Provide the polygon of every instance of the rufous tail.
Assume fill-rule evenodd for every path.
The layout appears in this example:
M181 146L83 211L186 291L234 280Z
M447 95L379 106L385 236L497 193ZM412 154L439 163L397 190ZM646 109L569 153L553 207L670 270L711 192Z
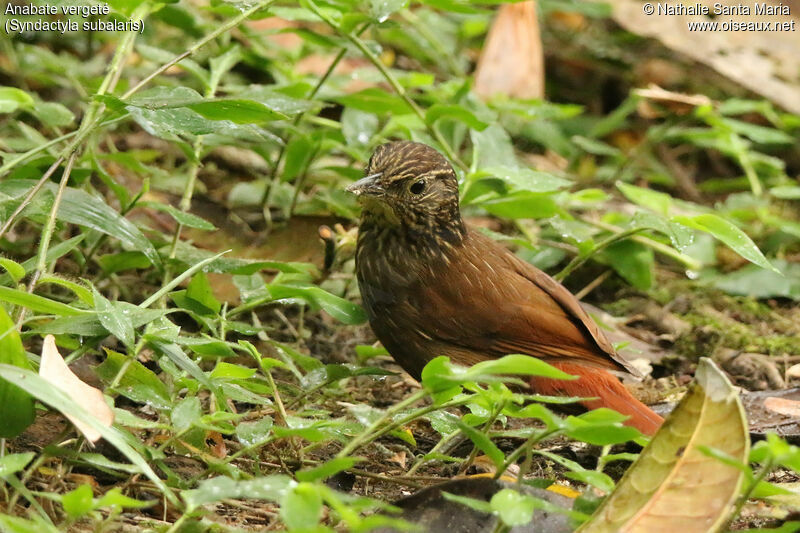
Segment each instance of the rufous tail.
M603 407L610 408L629 417L624 423L639 430L643 434L651 436L656 432L663 422L663 418L657 414L633 396L623 384L612 374L601 369L591 368L573 363L557 362L550 362L551 365L579 378L571 381L540 378L531 378L531 387L534 392L547 395L589 397L595 397L599 399L580 402L585 408L592 409Z

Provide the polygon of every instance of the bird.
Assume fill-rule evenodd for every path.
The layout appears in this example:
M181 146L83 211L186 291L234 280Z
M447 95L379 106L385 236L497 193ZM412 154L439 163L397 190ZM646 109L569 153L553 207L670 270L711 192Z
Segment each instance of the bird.
M460 213L457 175L444 155L426 144L409 141L395 141L377 146L369 160L364 177L352 183L346 190L356 195L362 209L355 254L357 282L371 329L396 362L418 381L424 366L433 358L443 355L464 367L509 354L525 354L544 361L578 378L572 381L531 377L530 388L538 394L581 397L584 408L609 407L629 417L624 423L647 435L654 435L663 419L631 394L611 371L638 373L620 355L575 298L563 285L482 233L468 226Z

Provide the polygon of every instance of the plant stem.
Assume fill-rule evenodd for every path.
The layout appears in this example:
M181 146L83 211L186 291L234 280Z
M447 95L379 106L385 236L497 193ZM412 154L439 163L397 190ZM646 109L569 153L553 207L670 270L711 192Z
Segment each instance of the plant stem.
M395 91L427 126L430 133L443 149L447 157L462 169L467 171L468 167L458 156L433 123L429 124L426 120L425 113L419 106L408 94L405 89L383 63L366 45L358 36L351 32L343 33L337 25L318 9L316 5L311 2L310 6L314 13L333 29L346 38L375 66Z
M294 129L291 129L287 139L280 148L274 164L271 169L270 177L261 200L262 209L265 210L265 217L269 223L271 217L266 216L268 213L267 205L273 188L277 178L277 174L286 152L286 148L294 138ZM313 99L332 74L347 52L348 47L342 47L329 65L326 70L306 97L307 101ZM305 111L300 113L292 120L292 127L298 126L308 113ZM356 35L360 35L372 24L368 22L356 31Z
M691 270L698 270L702 269L702 264L693 258L682 253L669 246L643 235L633 235L631 239L651 248L655 251L673 259L681 263ZM594 221L582 218L582 220L587 223L608 231L616 232L620 232L623 230L616 226L599 221Z
M195 53L201 48L219 36L235 27L247 18L258 11L267 7L275 1L273 0L262 0L255 5L251 7L224 23L214 31L199 40L188 49L175 57L152 72L138 83L123 94L121 99L125 100L137 92L156 77L165 72L171 67Z
M626 230L613 234L601 241L589 252L585 254L580 254L572 259L562 270L553 276L554 279L560 282L585 263L594 255L601 251L613 243L626 239L646 229L641 227Z
M770 454L750 483L747 487L737 499L732 510L729 518L722 527L716 530L720 532L725 531L729 531L731 524L740 513L750 496L760 483L772 470L775 463L775 457Z

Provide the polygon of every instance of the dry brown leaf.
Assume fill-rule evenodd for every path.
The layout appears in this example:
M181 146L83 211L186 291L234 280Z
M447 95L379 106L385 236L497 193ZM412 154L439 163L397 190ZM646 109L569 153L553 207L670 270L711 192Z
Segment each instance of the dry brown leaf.
M498 94L519 98L542 98L544 94L544 59L537 15L536 1L530 0L524 2L502 5L488 35L476 68L475 79L475 92L485 99Z
M764 400L764 405L767 409L780 414L797 418L800 418L800 401L791 400L783 398L773 397L769 397Z
M47 335L44 340L39 375L47 381L64 392L77 403L103 424L110 427L114 420L113 410L108 406L101 391L81 381L69 368L57 349L53 335ZM101 437L100 433L68 414L63 413L91 443L97 442Z
M694 384L611 494L596 511L576 532L609 533L704 533L716 531L726 522L743 479L743 471L704 453L704 447L714 448L741 462L747 462L749 447L747 426L742 405L735 390L725 376L709 358L702 358L698 367Z

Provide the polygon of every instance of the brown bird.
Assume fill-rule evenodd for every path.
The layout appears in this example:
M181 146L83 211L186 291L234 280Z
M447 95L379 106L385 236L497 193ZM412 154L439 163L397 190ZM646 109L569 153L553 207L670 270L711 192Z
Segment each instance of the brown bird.
M420 143L402 141L379 145L369 161L365 176L347 188L358 196L363 208L356 251L357 277L364 305L374 332L395 360L417 380L426 362L443 354L455 362L466 366L515 352L533 356L580 378L572 381L532 378L531 387L537 393L600 398L582 402L586 408L609 407L630 417L626 423L651 436L660 425L663 419L635 398L608 370L632 371L572 294L558 282L482 234L469 228L460 216L457 177L449 162L435 149Z

